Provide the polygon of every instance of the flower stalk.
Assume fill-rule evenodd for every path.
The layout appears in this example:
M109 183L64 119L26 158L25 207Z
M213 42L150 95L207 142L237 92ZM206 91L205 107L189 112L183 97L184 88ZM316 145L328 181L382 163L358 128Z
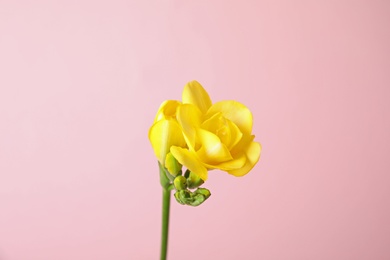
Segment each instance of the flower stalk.
M170 206L170 200L171 192L169 188L163 188L163 192L162 211L162 226L161 241L161 245L160 260L166 260L167 258L168 239L169 231L169 226Z
M169 229L170 204L170 200L172 185L166 173L165 167L159 163L160 181L161 187L162 185L163 194L162 199L163 197L162 204L162 222L161 237L161 241L160 260L166 260L167 258L168 239Z

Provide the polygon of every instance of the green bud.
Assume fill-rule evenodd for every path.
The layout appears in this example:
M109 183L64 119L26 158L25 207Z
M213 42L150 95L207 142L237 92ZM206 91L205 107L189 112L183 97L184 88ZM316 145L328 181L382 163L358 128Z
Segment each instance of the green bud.
M183 205L185 205L185 203L186 202L182 201L181 196L179 192L180 191L178 191L174 193L174 196L177 202Z
M192 200L189 204L189 205L194 206L198 206L200 205L211 196L211 194L209 190L204 188L198 188L192 195Z
M166 156L165 162L165 166L170 174L175 177L176 176L179 174L181 174L182 165L179 163L171 153L168 153Z
M208 189L204 188L199 188L193 193L198 194L203 194L201 195L205 196L206 199L210 197L211 195L210 191Z
M176 190L185 190L187 187L187 179L184 177L180 175L176 177L173 182L174 185Z
M209 190L204 188L200 188L193 192L192 192L188 190L178 190L174 195L176 199L179 203L183 205L198 206L202 204L203 202L209 198L211 194Z
M187 205L194 206L198 206L203 203L206 199L202 194L198 194L194 195L191 201L189 201Z
M188 203L191 199L191 193L187 190L178 190L174 195L175 198L180 204L184 205L188 204Z
M198 175L192 172L186 171L187 185L189 189L193 189L198 187L202 185L204 182Z

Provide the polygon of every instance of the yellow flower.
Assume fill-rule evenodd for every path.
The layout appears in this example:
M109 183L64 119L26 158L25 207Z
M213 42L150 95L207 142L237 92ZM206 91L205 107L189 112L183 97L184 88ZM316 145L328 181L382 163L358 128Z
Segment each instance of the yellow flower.
M171 100L167 100L162 103L155 118L154 123L149 131L149 139L151 143L154 150L156 156L160 163L164 166L166 159L171 147L187 147L181 128L179 124L176 119L176 112L177 108L181 103L178 101Z
M204 180L208 178L208 170L219 169L235 176L242 176L248 173L259 160L262 145L253 141L252 128L253 121L251 112L246 106L236 101L222 101L213 104L207 92L197 81L191 81L183 89L182 102L171 100L165 101L160 107L155 119L154 123L149 132L149 137L155 153L160 163L165 164L166 155L170 153L181 164Z

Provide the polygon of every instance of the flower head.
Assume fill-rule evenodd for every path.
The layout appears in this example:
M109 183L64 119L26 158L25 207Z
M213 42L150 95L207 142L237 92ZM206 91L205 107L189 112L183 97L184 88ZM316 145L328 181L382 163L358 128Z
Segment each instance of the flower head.
M213 104L206 90L196 80L185 85L182 96L182 101L170 100L163 102L158 111L153 124L149 132L149 138L159 162L165 166L167 158L177 160L178 164L184 166L191 172L197 175L204 181L208 179L208 170L219 169L235 176L242 176L248 173L260 159L261 145L255 141L252 132L253 119L251 111L241 103L231 100L218 102Z

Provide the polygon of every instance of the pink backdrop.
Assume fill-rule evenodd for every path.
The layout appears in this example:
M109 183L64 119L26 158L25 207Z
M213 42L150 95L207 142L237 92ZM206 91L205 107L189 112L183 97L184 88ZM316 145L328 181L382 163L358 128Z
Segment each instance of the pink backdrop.
M173 202L169 259L262 259L271 260L334 259L375 260L390 259L390 18L390 1L190 1L176 0L154 1L0 1L0 260L94 260L157 259L159 252L161 199L156 160L146 135L158 107L164 99L179 99L185 82L196 79L205 86L214 101L235 99L247 105L254 113L254 132L263 146L262 158L253 171L244 178L236 178L221 172L212 172L206 186L214 193L208 202L198 208L185 207Z

